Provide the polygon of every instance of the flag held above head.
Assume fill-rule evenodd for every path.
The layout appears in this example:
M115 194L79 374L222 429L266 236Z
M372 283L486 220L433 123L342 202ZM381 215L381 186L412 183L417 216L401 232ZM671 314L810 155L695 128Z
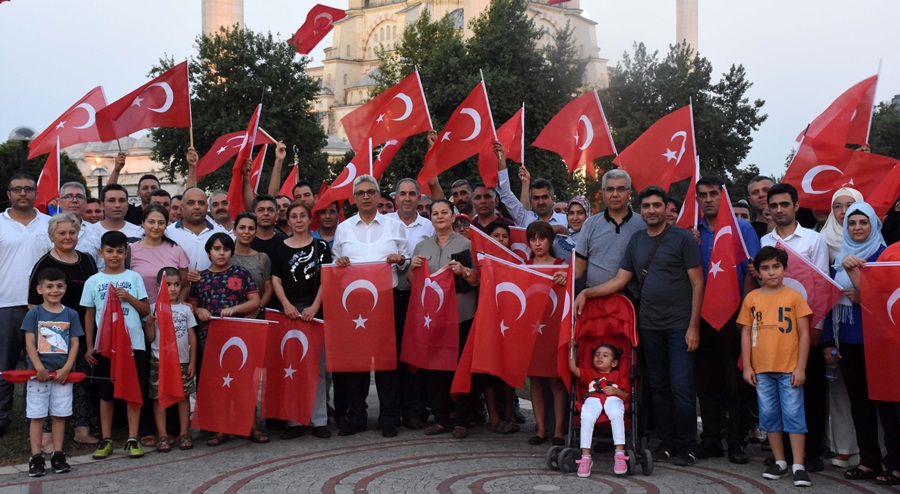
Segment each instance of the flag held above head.
M57 138L55 152L50 153L47 159L37 183L36 190L37 188L34 206L42 212L48 214L48 206L52 200L59 197L60 183L60 156L59 139Z
M843 93L824 111L811 122L806 130L798 135L796 140L800 141L803 137L809 137L842 147L847 144L863 145L867 144L873 114L875 93L879 75L874 75L854 85Z
M524 163L524 106L497 130L497 139L504 147L508 159L518 163ZM480 149L478 166L484 185L488 187L496 187L499 181L497 161L498 157L493 148L493 140Z
M333 23L346 17L346 11L318 4L311 8L307 15L306 20L287 43L294 47L297 52L304 55L308 55L318 44L333 28Z
M234 157L245 144L247 135L246 131L237 131L218 137L207 153L202 156L197 165L197 179L199 180L219 169L225 162ZM275 141L270 138L261 128L256 133L255 145L266 144L275 144Z
M617 153L597 92L592 90L566 104L547 124L533 143L532 146L551 151L559 155L565 163L570 173L583 166L588 174L596 179L596 172L592 161L603 156L611 155Z
M96 113L106 107L106 100L103 88L98 86L90 91L59 117L48 127L30 142L28 160L43 154L51 153L59 140L60 149L79 143L100 141L100 138L96 123Z
M696 157L696 151L691 104L664 116L658 120L614 159L613 163L630 174L635 191L640 191L651 185L657 185L665 190L669 189L672 183L691 178L694 172Z
M252 115L245 134L246 138L243 141L239 150L232 169L232 179L228 191L227 196L229 203L229 214L233 219L244 209L242 188L243 182L243 171L246 161L251 159L252 154L252 150L256 143L256 137L259 126L259 121L263 104L259 104L254 111Z

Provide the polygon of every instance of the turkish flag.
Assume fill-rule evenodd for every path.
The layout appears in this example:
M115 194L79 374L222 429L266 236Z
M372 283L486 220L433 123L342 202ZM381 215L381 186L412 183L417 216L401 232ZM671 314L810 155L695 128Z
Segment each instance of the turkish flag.
M199 180L207 175L216 171L226 162L230 159L234 157L245 144L247 135L246 131L238 131L221 136L215 141L208 152L200 158L197 167L197 179ZM276 143L263 132L257 130L255 144L274 144Z
M880 218L884 218L900 196L900 161L898 161L888 174L884 177L872 192L872 193L866 196L866 200L874 209Z
M188 68L185 60L154 79L96 113L96 121L100 140L106 142L128 135L137 131L153 127L192 127L188 79Z
M552 283L548 285L540 285L540 289L532 287L528 290L539 290L547 294L552 303L545 309L541 323L537 328L538 336L535 344L527 374L529 376L559 378L566 374L570 374L567 370L561 373L558 365L559 343L562 324L562 317L567 307L567 287ZM528 268L552 277L556 273L560 271L569 271L569 265L529 265ZM567 327L566 335L571 328ZM526 296L530 295L526 289Z
M304 23L287 42L299 53L307 56L318 44L333 28L333 23L347 16L345 10L324 6L326 5L317 4L310 9Z
M497 130L497 139L503 144L508 159L518 163L523 163L524 159L524 106L511 118ZM489 142L479 153L478 169L484 184L488 187L496 187L498 183L498 158L493 149L493 142Z
M229 202L229 214L233 219L241 212L245 210L243 202L243 194L242 190L243 182L243 167L247 160L251 159L252 150L255 145L255 138L257 134L259 121L263 104L259 104L254 111L252 115L245 134L247 138L243 140L232 168L232 177L227 194L227 198ZM252 140L249 136L253 136Z
M101 314L101 319L96 332L94 345L95 351L108 358L111 356L112 348L112 333L111 329L114 323L114 318L122 319L122 316L116 315L114 306L104 302L103 312ZM118 298L115 295L115 288L114 284L110 283L107 289L106 300L113 298ZM120 302L118 302L119 308L121 308Z
M427 182L460 162L478 153L497 138L485 85L483 81L478 83L466 98L452 114L443 129L439 134L434 145L426 154L424 165L417 179L422 189L427 191Z
M293 189L298 181L297 174L298 176L298 166L294 166L291 171L286 178L281 187L278 194L289 197L293 197Z
M557 370L558 374L563 380L567 389L571 389L571 374L568 365L568 356L569 352L568 343L574 337L575 317L573 309L575 294L575 278L574 269L575 263L571 262L568 266L567 271L567 281L565 289L565 297L560 318L560 327L557 344Z
M485 256L481 261L479 298L478 307L466 345L451 387L451 394L469 393L472 373L488 373L499 377L512 387L521 387L528 373L535 345L554 300L557 285L553 283L551 277L524 266L509 263ZM551 346L555 348L555 339Z
M341 123L346 133L351 147L358 152L363 152L366 148L368 138L372 139L372 145L377 146L390 140L402 140L412 135L427 131L432 128L431 119L418 71L414 71L403 80L373 98L341 119Z
M570 173L582 166L586 166L586 172L596 179L593 159L617 153L597 92L592 90L566 104L546 125L532 145L558 154L566 164Z
M111 346L108 355L111 362L110 376L114 387L114 398L124 400L132 410L138 410L143 404L139 380L130 335L124 321L124 316L120 300L115 294L113 285L111 282L104 307L104 312L101 324L107 323L103 330L108 335Z
M204 360L197 389L197 398L191 427L200 429L243 436L247 436L254 424L254 418L267 342L267 336L271 322L253 319L213 317L210 322L204 353Z
M374 171L374 164L369 161L371 154L363 152L364 153L357 153L354 157L334 180L324 193L318 195L316 204L313 209L313 216L318 211L336 201L342 205L345 200L352 200L353 187L353 183L358 175L368 174L369 170Z
M96 113L106 107L106 100L103 88L98 86L90 91L59 117L48 127L30 142L28 160L43 154L51 153L58 142L60 149L79 143L100 141L100 139L96 124Z
M165 274L160 284L160 288L155 307L155 313L157 329L159 333L159 370L158 393L159 407L164 409L185 399L183 381L181 373L180 361L169 293Z
M427 264L413 271L410 300L401 347L400 360L418 368L432 370L455 371L459 356L459 321L457 309L454 274L447 265L430 275Z
M531 257L531 252L526 234L526 228L521 227L511 226L509 240L511 251L524 262L527 262Z
M323 309L325 326L326 363L329 372L364 372L396 369L397 351L394 321L392 265L385 262L372 263L362 263L344 267L333 265L322 266L322 277Z
M0 372L0 378L2 378L10 384L23 384L37 377L37 370L29 370L21 369L19 370L12 370ZM67 377L66 382L74 383L83 381L87 377L86 374L79 372L70 372ZM56 371L51 371L49 375L51 379L55 379L56 375Z
M860 302L862 307L864 347L869 399L883 401L900 402L900 389L896 385L897 376L900 376L900 361L897 357L900 352L900 313L894 309L900 296L900 263L867 263L860 271Z
M473 258L480 260L483 256L478 253L484 253L503 260L516 264L525 264L522 258L490 236L482 231L478 228L470 228L470 238Z
M735 314L741 304L741 295L737 272L737 265L749 258L743 240L740 229L737 224L726 188L723 186L712 249L709 270L706 282L701 316L714 328L718 330Z
M846 185L858 190L864 197L868 197L891 171L897 163L896 159L868 152L858 151L817 139L806 137L801 140L798 150L792 160L782 181L791 184L798 190L799 200L802 207L827 211L831 209L831 199L833 192Z
M257 191L261 177L261 174L267 150L268 145L263 145L261 150L254 159L252 163L250 175L251 188L255 196Z
M33 206L46 214L48 213L47 207L52 200L59 197L60 181L60 155L59 142L57 138L56 151L48 156L37 183L36 190L36 198Z
M776 247L785 250L788 254L788 266L784 274L784 284L798 291L803 297L813 312L810 321L810 328L814 327L826 317L831 315L831 310L843 294L840 286L826 274L822 272L806 258L795 251L779 239L776 243Z
M317 319L307 322L300 319L289 319L282 312L266 309L266 319L275 323L269 327L266 350L265 365L265 377L263 381L261 413L261 417L295 421L302 424L309 424L313 408L318 385L321 356L324 343L324 328L323 321Z
M694 172L696 157L696 150L693 126L692 108L689 104L661 118L652 125L614 159L613 163L630 174L635 191L640 191L651 185L657 185L665 190L669 189L672 183L690 178Z
M696 185L700 177L699 160L695 160L695 170L690 183L675 225L689 230L696 229L699 222L699 213L698 204L696 198Z
M846 144L854 144L863 145L867 144L873 111L874 99L878 78L876 74L856 84L843 93L821 114L812 121L807 129L799 134L796 140L800 141L803 137L809 137L843 147Z

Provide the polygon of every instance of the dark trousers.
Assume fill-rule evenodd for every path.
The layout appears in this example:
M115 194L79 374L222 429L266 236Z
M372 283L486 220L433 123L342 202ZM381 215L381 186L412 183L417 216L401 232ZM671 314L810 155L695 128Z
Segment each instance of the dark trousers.
M750 421L748 404L749 386L743 381L742 374L737 365L741 352L741 334L732 318L718 331L702 319L700 325L700 342L696 351L695 366L696 386L703 426L701 440L706 443L721 444L723 427L723 415L726 410L729 418L725 438L729 444L739 444L744 440L750 427Z
M375 380L379 403L379 415L378 424L380 428L391 427L397 427L400 421L399 392L399 380L398 371L393 370L375 372ZM350 424L356 429L363 430L367 427L368 420L366 399L368 395L370 383L370 373L365 372L344 373L347 396L348 413L347 417Z
M415 373L411 372L407 364L399 361L401 345L410 297L410 291L394 290L394 310L396 343L397 347L399 384L400 388L400 408L401 414L404 418L421 417L425 411L425 398L426 394L425 373L421 371Z
M418 373L425 373L427 395L432 407L432 412L435 418L435 423L447 427L454 425L451 419L451 413L454 409L454 402L451 397L450 391L455 372L451 371L438 371L434 370L424 371ZM466 427L474 421L474 415L473 396L480 394L472 388L469 393L463 393L456 396L455 409L457 413L456 425ZM459 354L461 355L470 331L473 319L459 323Z
M810 346L806 369L806 381L804 385L804 403L807 428L805 454L806 452L806 462L814 462L824 454L824 442L826 434L827 416L827 380L824 373L826 368L821 345Z
M894 470L900 469L900 423L893 403L874 401L869 399L867 378L863 345L842 343L840 347L841 356L840 365L851 403L851 413L860 453L860 464L876 471L882 471L882 463L888 468ZM879 417L883 428L886 453L883 457L878 441L878 421Z
M642 330L640 334L646 380L651 390L652 407L655 414L658 435L665 445L681 454L693 451L696 446L696 394L694 382L694 353L688 353L685 338L685 330L658 331Z
M24 345L24 334L21 330L22 322L27 311L27 306L17 306L0 308L0 372L15 369L20 359ZM13 407L14 385L0 378L0 427L4 428L9 425L11 412Z

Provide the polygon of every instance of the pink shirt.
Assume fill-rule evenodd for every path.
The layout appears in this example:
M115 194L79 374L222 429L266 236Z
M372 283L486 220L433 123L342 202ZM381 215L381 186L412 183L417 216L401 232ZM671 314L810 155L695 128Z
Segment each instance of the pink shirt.
M143 280L148 294L149 303L155 303L158 295L158 289L156 279L159 270L165 267L174 267L180 269L186 269L190 263L184 250L179 246L163 242L161 246L155 247L149 247L137 242L130 245L131 249L131 260L130 269L138 273Z

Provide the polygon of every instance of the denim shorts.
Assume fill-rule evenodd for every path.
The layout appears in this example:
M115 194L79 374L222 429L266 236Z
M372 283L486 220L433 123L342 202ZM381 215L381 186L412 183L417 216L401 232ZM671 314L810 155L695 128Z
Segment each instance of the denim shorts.
M757 383L756 387L758 395L760 429L769 432L778 432L782 431L792 434L803 434L807 432L805 418L803 386L792 388L791 381L792 375L788 373L774 373L756 373Z
M35 379L27 381L26 410L26 417L30 419L42 419L48 416L55 417L68 417L72 415L73 390L73 384L68 382L61 384L54 381L39 382Z

